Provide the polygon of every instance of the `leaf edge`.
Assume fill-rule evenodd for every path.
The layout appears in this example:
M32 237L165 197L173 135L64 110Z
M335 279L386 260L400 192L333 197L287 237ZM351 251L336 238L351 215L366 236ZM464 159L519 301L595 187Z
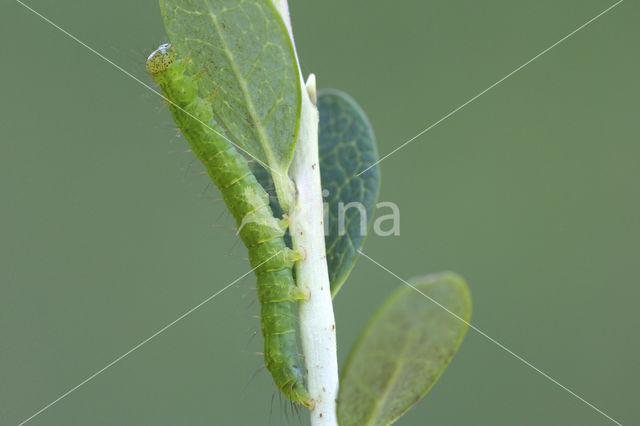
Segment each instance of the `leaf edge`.
M319 102L321 95L333 95L339 97L346 102L360 114L371 134L371 138L373 142L373 148L376 158L379 159L377 144L375 133L371 122L362 107L357 103L353 97L340 89L332 88L323 88L318 91L317 98ZM344 276L340 283L331 288L331 296L333 301L339 291L346 282L354 268L357 261L360 256L360 252L367 240L367 237L371 230L373 225L373 213L368 221L367 228L367 232L364 237L349 268L345 271ZM378 183L374 198L374 209L379 200L382 177L379 164L375 164L374 168L376 169L378 176ZM320 163L322 162L320 158Z
M451 362L463 342L468 330L472 313L472 301L470 289L460 274L450 271L441 272L415 276L408 280L409 285L406 285L397 289L382 303L368 320L365 326L354 343L341 371L339 376L341 385L343 379L352 363L354 355L357 349L370 332L374 324L385 311L399 298L406 292L415 291L422 295L423 293L413 287L419 282L423 284L432 284L439 280L444 280L457 286L462 290L463 298L466 308L464 317L458 319L464 322L463 328L457 337L455 345L456 350L445 362L440 370L433 376L435 377L422 392L420 396L415 402L408 406L387 424L389 425L395 422L423 398L432 388L442 375ZM342 425L339 415L340 411L340 387L338 395L336 414L338 418L338 424ZM428 302L434 303L433 301L425 297ZM367 423L362 426L370 425L372 423Z

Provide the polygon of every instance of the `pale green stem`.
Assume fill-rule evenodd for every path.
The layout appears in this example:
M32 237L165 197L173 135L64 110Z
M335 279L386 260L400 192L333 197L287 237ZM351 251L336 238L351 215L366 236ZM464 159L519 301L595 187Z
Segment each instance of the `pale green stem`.
M300 73L302 92L301 114L299 134L289 174L296 188L296 195L289 213L290 232L294 249L302 251L305 255L305 259L296 263L296 279L299 286L307 287L310 292L310 299L300 302L300 333L307 375L308 391L314 400L315 406L310 413L312 426L337 426L336 404L339 387L336 338L336 330L328 272L324 236L324 214L318 151L318 111L316 107L316 92L315 75L310 75L306 85ZM286 0L272 0L288 28L293 43L292 29Z
M323 220L323 205L318 155L318 111L309 95L315 96L315 78L312 74L307 83L307 90L303 91L301 129L290 172L297 189L296 199L290 214L290 231L294 249L302 249L306 257L296 264L296 279L299 285L310 289L310 299L300 303L300 332L307 373L308 390L315 402L315 407L311 412L311 425L316 426L337 426L336 405L338 386L338 373L336 339L336 331L326 257Z

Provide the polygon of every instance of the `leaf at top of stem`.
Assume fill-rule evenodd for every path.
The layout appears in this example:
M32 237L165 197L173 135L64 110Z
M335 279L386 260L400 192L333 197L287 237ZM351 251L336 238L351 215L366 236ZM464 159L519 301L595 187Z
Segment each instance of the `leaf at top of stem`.
M414 288L404 286L391 295L373 316L359 337L350 354L341 376L338 403L338 417L340 426L366 426L391 424L427 393L448 365L464 337L471 312L470 296L465 282L458 276L452 273L443 273L410 280ZM440 307L429 298L439 302Z
M268 166L270 172L285 176L291 161L298 133L301 102L301 86L298 66L290 37L281 17L270 0L160 0L160 6L168 36L180 55L190 55L193 69L202 73L198 84L201 97L211 100L216 119L228 133L248 154Z
M319 145L320 167L324 199L328 206L328 231L325 236L326 250L332 296L336 295L352 270L369 228L378 194L380 182L380 174L378 165L373 166L378 160L377 148L372 128L365 114L355 101L343 92L334 89L320 91L317 104L320 118L319 127ZM359 175L364 170L368 170Z

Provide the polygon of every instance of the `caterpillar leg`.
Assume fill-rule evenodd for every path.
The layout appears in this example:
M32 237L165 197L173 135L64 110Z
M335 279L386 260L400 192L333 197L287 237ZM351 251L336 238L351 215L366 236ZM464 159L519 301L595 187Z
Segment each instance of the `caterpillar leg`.
M304 249L300 248L295 250L287 248L287 256L292 265L299 261L305 260L306 258L306 253Z
M310 299L311 295L310 289L306 286L302 287L298 286L294 286L290 291L290 296L295 300L299 301L303 300L305 301Z

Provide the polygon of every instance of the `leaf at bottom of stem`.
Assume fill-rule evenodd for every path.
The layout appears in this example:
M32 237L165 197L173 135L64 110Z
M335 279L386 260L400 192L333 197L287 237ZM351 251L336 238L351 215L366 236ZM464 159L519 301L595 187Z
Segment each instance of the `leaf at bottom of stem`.
M471 312L471 303L468 289L463 279L452 273L442 273L410 280L414 288L405 286L392 294L371 319L358 339L350 354L341 376L338 404L338 417L340 426L387 425L393 423L427 393L448 365L465 335Z

